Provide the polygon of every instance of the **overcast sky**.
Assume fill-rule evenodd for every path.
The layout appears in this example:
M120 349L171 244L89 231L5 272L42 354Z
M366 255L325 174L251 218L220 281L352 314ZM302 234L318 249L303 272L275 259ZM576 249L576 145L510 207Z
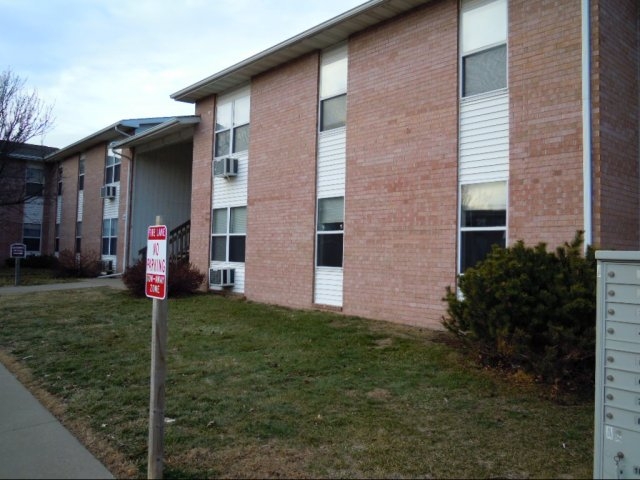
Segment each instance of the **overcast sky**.
M171 100L170 95L205 78L352 8L365 2L357 0L0 0L0 71L10 69L26 81L27 90L36 89L39 97L54 108L55 126L45 138L30 141L56 147L64 147L122 119L194 114L194 105Z

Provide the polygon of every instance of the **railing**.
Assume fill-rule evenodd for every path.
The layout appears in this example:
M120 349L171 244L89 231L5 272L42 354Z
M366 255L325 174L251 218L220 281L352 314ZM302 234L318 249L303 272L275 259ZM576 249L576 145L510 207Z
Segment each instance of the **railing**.
M190 235L190 219L169 232L168 256L175 259L189 261ZM140 258L146 258L147 247L145 246L144 248L140 249L138 253Z
M168 254L170 258L189 261L190 235L190 220L189 220L171 231L169 232L169 238Z

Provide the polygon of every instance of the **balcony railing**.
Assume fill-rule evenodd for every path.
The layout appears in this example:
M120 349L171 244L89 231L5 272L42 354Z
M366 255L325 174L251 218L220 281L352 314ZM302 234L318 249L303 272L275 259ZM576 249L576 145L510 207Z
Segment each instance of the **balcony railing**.
M180 260L189 261L190 235L190 220L189 220L175 228L169 232L168 254L169 258ZM145 246L144 248L140 249L138 253L140 258L146 258L147 247Z

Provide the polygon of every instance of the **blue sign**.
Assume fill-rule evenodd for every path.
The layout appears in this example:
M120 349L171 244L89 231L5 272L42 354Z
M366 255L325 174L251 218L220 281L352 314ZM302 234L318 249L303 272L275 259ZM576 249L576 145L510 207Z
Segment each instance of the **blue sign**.
M27 253L26 245L21 243L15 243L10 245L10 257L13 258L26 258L26 251Z

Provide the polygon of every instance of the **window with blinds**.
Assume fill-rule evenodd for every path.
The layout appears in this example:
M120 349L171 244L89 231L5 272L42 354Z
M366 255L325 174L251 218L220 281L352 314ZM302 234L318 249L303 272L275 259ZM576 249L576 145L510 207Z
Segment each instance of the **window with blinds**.
M318 199L317 232L317 266L338 267L342 267L343 263L344 210L344 197L337 197L333 198Z
M473 266L485 258L495 244L505 248L507 217L507 182L501 181L465 185L461 185L461 221L460 272L464 273L466 269Z
M462 3L460 35L462 78L462 97L466 97L506 88L507 84L507 31L508 27L507 6L507 0L467 0Z
M247 207L233 207L214 209L213 212L211 254L212 261L233 262L245 262L245 256L247 215Z

